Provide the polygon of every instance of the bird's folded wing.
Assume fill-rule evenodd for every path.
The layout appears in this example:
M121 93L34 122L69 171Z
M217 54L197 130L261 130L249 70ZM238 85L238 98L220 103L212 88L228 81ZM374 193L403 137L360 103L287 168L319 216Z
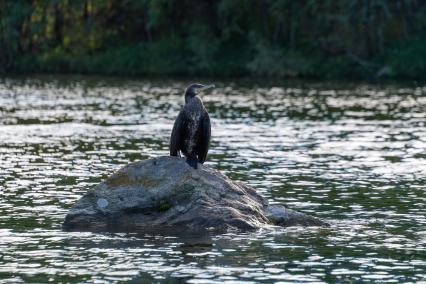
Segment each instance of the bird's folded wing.
M180 148L181 148L183 136L183 132L185 128L186 121L184 111L183 113L183 109L179 114L175 121L172 132L170 142L170 155L173 156L178 156Z
M198 150L198 159L200 163L204 163L206 161L209 145L211 134L211 128L210 119L208 113L205 113L202 118L201 129L200 133L201 133L199 141Z

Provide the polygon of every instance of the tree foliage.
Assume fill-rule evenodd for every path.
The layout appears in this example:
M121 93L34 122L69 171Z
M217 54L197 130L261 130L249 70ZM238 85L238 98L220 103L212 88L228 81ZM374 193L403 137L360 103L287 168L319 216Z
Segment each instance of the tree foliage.
M420 0L254 0L71 0L0 0L0 72L66 72L111 74L206 75L222 76L253 75L266 76L359 77L386 76L402 78L426 78L426 1Z

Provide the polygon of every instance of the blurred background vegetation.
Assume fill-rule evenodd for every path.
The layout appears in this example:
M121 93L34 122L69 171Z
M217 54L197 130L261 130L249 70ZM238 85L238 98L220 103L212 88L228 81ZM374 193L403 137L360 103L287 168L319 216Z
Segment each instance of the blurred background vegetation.
M64 73L138 75L254 76L275 77L350 78L372 78L383 77L401 79L426 79L426 0L196 0L0 0L0 73Z

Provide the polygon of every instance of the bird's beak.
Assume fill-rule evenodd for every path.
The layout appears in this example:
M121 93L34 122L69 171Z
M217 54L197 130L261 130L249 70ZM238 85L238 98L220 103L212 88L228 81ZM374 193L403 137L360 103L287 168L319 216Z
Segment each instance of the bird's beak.
M199 90L199 94L202 95L204 94L204 91L212 88L215 88L215 85L213 84L209 84L211 85L207 85L198 89Z
M209 85L207 85L199 89L202 91L212 88L215 88L215 85L213 84Z

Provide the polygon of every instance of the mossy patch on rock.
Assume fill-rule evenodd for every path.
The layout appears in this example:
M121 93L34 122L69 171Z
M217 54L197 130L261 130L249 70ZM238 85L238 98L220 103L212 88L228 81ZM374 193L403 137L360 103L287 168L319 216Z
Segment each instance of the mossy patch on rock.
M110 187L115 187L131 185L131 180L126 172L122 171L119 171L112 176L106 180L106 184Z
M166 211L168 210L173 206L169 203L163 203L165 204L161 204L158 208L158 211Z

